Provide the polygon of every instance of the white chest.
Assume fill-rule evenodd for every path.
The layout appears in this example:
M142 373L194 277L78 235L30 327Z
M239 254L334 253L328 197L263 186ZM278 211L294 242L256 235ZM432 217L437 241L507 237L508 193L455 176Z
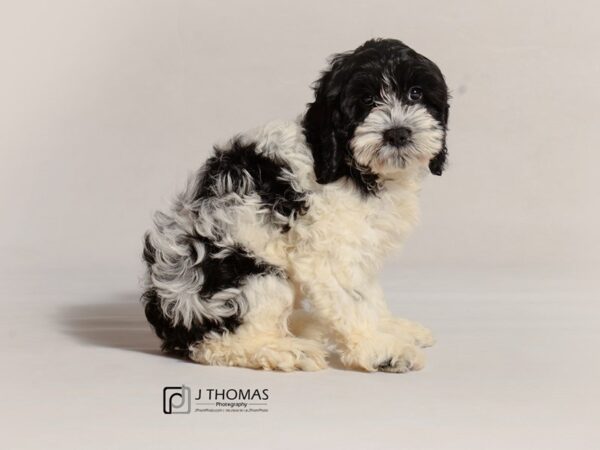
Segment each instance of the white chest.
M390 183L378 196L362 197L348 187L347 182L341 181L323 187L320 191L313 193L308 213L298 221L292 232L294 251L300 257L318 254L322 259L341 262L349 267L357 265L368 271L376 270L382 262L383 257L393 249L400 246L408 233L418 221L418 183Z

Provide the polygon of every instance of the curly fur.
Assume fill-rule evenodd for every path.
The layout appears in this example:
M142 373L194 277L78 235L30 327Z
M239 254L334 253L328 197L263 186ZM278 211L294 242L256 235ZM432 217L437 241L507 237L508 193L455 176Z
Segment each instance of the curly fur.
M202 363L282 370L316 370L326 366L324 342L333 343L344 365L362 370L402 372L423 367L422 347L433 344L430 332L422 326L390 315L376 277L385 255L400 245L418 220L418 191L427 171L440 175L445 165L448 95L443 77L436 65L397 40L370 40L356 50L333 57L331 66L315 85L315 100L296 122L277 121L239 135L219 149L191 179L168 213L156 212L153 227L145 236L144 256L147 266L144 299L147 318L163 342L163 349ZM388 140L386 132L404 126L408 139L402 144ZM289 319L305 297L310 305L299 320ZM421 99L407 94L417 85L423 94Z

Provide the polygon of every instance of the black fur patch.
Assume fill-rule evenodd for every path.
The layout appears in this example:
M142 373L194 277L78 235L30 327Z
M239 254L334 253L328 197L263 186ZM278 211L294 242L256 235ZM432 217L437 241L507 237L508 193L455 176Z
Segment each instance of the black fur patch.
M272 266L259 262L239 247L229 247L227 256L214 256L224 248L219 247L205 238L198 236L190 237L190 249L195 253L191 240L202 240L207 253L198 268L203 272L205 280L199 293L203 301L209 302L212 295L227 288L238 288L248 276L264 274L278 274L279 270ZM182 356L188 356L189 346L202 340L205 334L212 332L234 331L242 322L243 318L239 316L224 317L221 322L206 320L202 322L194 321L190 329L181 324L174 326L169 318L164 315L160 297L155 288L150 288L142 296L147 319L153 327L157 335L163 342L162 347L163 351ZM146 234L143 256L149 271L155 262L155 250ZM196 256L192 254L193 260Z
M226 257L215 257L216 254L224 249L222 247L218 247L208 240L203 238L202 240L205 246L207 253L200 266L204 274L204 283L200 291L201 296L210 296L218 292L231 287L238 288L248 276L254 275L279 273L278 269L265 263L258 261L239 246L226 248L229 253Z
M291 219L306 213L307 209L306 193L295 191L283 173L291 169L282 161L278 161L257 153L254 144L243 144L235 139L229 149L215 149L216 154L207 160L196 195L197 198L204 198L217 195L216 186L217 181L227 176L231 183L230 190L241 195L248 195L254 192L259 195L265 208ZM252 189L242 182L250 176L254 185ZM286 231L290 228L282 224L282 231Z
M380 190L381 185L379 176L371 171L368 167L360 166L356 161L352 160L348 164L346 174L347 177L352 180L363 195L376 195Z
M147 319L152 326L156 334L162 341L162 350L171 354L179 356L188 356L190 346L195 343L201 341L206 334L212 331L223 332L227 330L234 331L240 324L242 320L238 317L233 317L225 318L220 324L212 321L204 321L202 324L195 321L190 329L181 324L173 325L168 317L165 316L161 307L161 301L155 289L149 289L143 294L142 298L145 308L145 314Z

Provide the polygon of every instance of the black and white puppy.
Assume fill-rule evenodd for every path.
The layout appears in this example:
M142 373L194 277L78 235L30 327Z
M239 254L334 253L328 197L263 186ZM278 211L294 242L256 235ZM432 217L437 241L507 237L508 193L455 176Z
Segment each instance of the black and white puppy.
M168 352L183 355L198 363L281 370L317 370L327 366L324 342L333 343L344 366L370 371L405 372L423 367L422 347L433 344L431 333L421 325L390 315L377 276L385 254L400 244L418 219L418 193L425 173L442 174L447 153L448 90L442 74L435 64L396 39L374 39L347 53L335 55L315 87L315 100L297 121L277 121L235 137L224 147L216 150L175 201L169 213L156 212L153 229L145 235L144 258L148 266L143 297L146 315ZM304 298L309 306L291 315Z

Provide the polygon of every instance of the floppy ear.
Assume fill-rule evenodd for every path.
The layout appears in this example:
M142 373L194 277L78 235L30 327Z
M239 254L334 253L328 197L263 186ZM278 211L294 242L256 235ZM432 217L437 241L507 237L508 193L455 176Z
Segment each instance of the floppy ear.
M448 119L449 109L448 104L445 109L443 118L442 119L444 127L444 132L443 145L441 151L436 154L429 162L429 168L432 174L439 176L441 176L445 168L448 152L446 144L446 135Z
M309 104L302 123L307 141L312 151L317 182L323 184L332 182L344 175L347 170L345 141L341 135L341 124L342 120L339 105L341 90L341 67L346 54L335 55L332 61L331 67L315 84L315 101Z
M441 151L436 154L429 162L429 168L432 174L439 176L441 176L445 168L446 161L447 157L447 149L445 144Z

